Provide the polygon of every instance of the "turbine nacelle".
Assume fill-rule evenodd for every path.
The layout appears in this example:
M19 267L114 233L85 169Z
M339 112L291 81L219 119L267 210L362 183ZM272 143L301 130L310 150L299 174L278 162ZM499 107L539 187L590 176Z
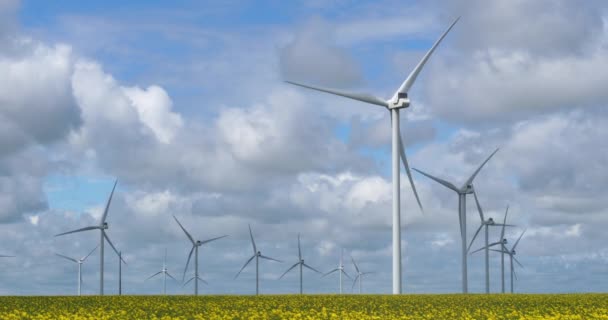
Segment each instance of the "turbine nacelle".
M508 242L506 238L502 239L502 244L507 244Z
M108 229L108 224L109 223L105 222L101 225L100 229Z
M494 225L495 224L495 220L494 222L493 218L489 218L486 223L486 224L490 225Z
M390 101L388 103L388 109L395 109L406 108L410 106L410 100L408 97L407 93L397 93L396 97Z
M257 251L256 256L260 257L261 255L261 251Z

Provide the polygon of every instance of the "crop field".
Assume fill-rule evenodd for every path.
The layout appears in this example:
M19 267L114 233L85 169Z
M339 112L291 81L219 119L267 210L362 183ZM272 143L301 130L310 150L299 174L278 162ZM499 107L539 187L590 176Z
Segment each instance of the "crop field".
M325 295L307 295L303 296L291 295L245 296L153 296L59 297L0 297L0 319L183 319L446 319L608 319L608 294L518 295L405 295L401 296L381 295L349 295L345 296Z

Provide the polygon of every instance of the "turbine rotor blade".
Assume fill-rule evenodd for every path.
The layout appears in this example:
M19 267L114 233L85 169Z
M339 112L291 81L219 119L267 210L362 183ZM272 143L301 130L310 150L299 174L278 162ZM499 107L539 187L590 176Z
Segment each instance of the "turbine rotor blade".
M394 95L392 99L395 100L399 93L407 93L411 87L414 83L418 75L422 69L429 58L440 43L461 17L457 17L454 21L427 52L412 71L402 84Z
M174 214L173 216L175 220L183 231L187 236L193 245L196 243L193 238L186 230L179 221Z
M298 254L299 260L302 260L301 248L300 241L300 235L298 232Z
M474 241L477 236L483 227L485 225L481 224L477 230L469 245L467 249L467 252L469 252Z
M324 277L335 272L341 270L337 268L335 269L334 269L322 275L322 277Z
M300 264L300 262L299 262L295 264L282 274L279 278L279 280L283 278L286 274Z
M244 269L256 256L255 255L253 256L248 260L247 261L235 276L234 278L235 280Z
M177 281L169 272L165 272L165 274L175 281Z
M513 246L511 250L515 250L515 249L517 246L522 237L526 231L528 229L524 229L517 240Z
M6 255L0 255L0 257L7 258L11 258L16 256Z
M55 253L55 255L63 258L74 262L77 263L79 262L75 259L61 254ZM0 256L0 257L4 257L5 256ZM8 257L7 255L6 257Z
M524 267L515 257L514 255L513 257L514 261L522 268L524 268Z
M195 249L195 246L193 245L191 250L188 256L187 262L185 267L182 281L184 281L185 277L185 272L186 274L189 264L189 262Z
M100 246L98 245L90 252L89 253L89 254L83 258L82 259L83 263L98 247Z
M208 284L208 282L203 279L204 278L198 277L198 281L199 280L205 284L209 285Z
M492 243L486 246L484 246L470 253L471 254L478 252L487 248L494 247L492 246L498 245L503 243L501 242L495 242L493 243Z
M275 261L280 263L284 262L283 261L272 258L267 256L261 255L260 254L260 258L268 260Z
M424 213L424 210L422 205L416 188L413 180L411 172L404 149L401 133L399 133L399 150L402 162L404 166L406 173L414 194L419 207L422 213ZM392 118L392 113L391 116Z
M503 238L504 239L505 228L506 224L507 217L509 209L509 205L507 205L504 217L502 230L501 231L501 242Z
M465 187L471 184L476 176L487 162L499 151L499 148L497 148L490 156L485 159L485 160L476 170L469 178L465 183L464 185Z
M310 266L305 263L303 263L303 266L306 267L311 270L320 274L322 274L321 272L314 268Z
M109 197L103 214L100 225L103 225L106 220L108 214L109 208L117 183L118 180L116 179L113 187Z
M257 254L257 249L253 236L250 224L249 225L249 230L252 246L253 246L253 250L254 254Z
M354 265L357 272L358 273L360 273L359 269L353 257L351 255L351 259Z
M310 89L344 97L352 99L371 104L377 105L388 108L388 103L382 99L369 94L355 93L348 92L339 90L314 86L298 83L291 81L284 81L290 84Z
M510 252L508 251L502 250L490 249L490 251L500 252L501 253L510 254Z
M477 195L476 190L477 189L473 188L473 192L474 200L475 200L479 215L480 215L481 222L484 223L485 221L485 220L482 208L479 201Z
M356 283L359 278L360 278L361 274L359 272L353 281L353 284L351 288L351 292L353 290Z
M415 168L411 168L415 171L427 177L456 192L459 192L459 189L451 183L442 179L435 177L422 171Z
M146 281L164 272L160 271L156 273L145 279L144 281Z
M187 281L184 283L182 287L184 287L190 282L194 279L196 278L193 277L191 278Z
M343 270L340 271L348 278L352 280L352 277L351 277Z
M69 234L74 233L91 230L99 229L101 227L97 226L89 226L91 227L87 227L74 230L62 233L55 235L55 237Z
M212 238L207 240L201 241L201 245L217 240L223 238L228 237L228 235L223 235L223 236Z

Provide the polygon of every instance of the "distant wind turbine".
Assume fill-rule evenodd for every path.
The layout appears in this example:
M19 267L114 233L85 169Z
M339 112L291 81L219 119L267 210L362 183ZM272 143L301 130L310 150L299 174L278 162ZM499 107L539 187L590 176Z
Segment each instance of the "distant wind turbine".
M353 283L351 290L355 288L354 287L357 282L357 279L359 282L359 294L361 294L362 290L362 283L363 275L372 274L375 272L362 272L358 267L353 257L351 255L351 259L354 266L356 270L357 275L354 280Z
M299 266L300 276L300 294L304 293L303 292L303 267L305 267L311 270L320 274L321 274L321 272L310 266L306 264L303 258L302 257L300 241L300 235L298 232L298 262L296 263L286 271L279 277L279 279L283 278L286 274L297 266Z
M174 214L173 216L175 220L191 242L192 245L184 271L183 277L182 281L184 281L186 272L188 268L189 262L192 256L193 252L195 253L195 272L194 276L185 283L184 282L184 286L191 281L194 280L195 295L198 295L198 280L202 281L204 283L208 283L199 276L198 267L198 259L199 255L198 253L199 247L210 242L226 237L227 235L222 236L202 241L200 240L194 240L193 238L186 230L175 216Z
M474 193L473 180L486 163L490 160L499 149L497 148L473 173L460 188L457 187L453 184L445 180L433 176L415 168L412 169L442 185L454 191L458 194L459 205L458 212L461 236L462 272L462 287L463 293L468 293L467 259L466 221L466 195L469 194Z
M251 242L253 250L253 254L246 262L236 275L234 278L235 280L239 275L250 262L255 258L256 264L256 295L260 294L259 293L259 258L277 262L282 262L282 261L266 256L262 255L261 251L258 250L254 240L250 224L249 226L249 230Z
M390 112L392 129L392 186L393 204L392 208L393 226L392 230L393 234L393 294L400 294L402 286L401 275L401 234L400 211L400 157L403 164L418 204L422 211L422 206L415 187L405 153L405 149L400 134L400 122L399 113L400 109L409 107L410 105L408 94L418 75L436 48L460 18L457 18L441 36L419 62L409 75L390 99L386 100L369 94L355 93L303 84L290 81L285 82L302 87L352 99L386 108Z
M495 223L492 217L485 220L482 208L479 202L475 189L473 189L473 193L480 217L481 222L466 251L469 252L474 241L481 229L485 227L485 245L484 249L485 253L485 284L486 294L489 294L490 290L489 263L489 226L500 226L504 228L506 226L513 226L502 223L504 224Z
M352 280L352 278L345 272L343 262L343 249L341 249L341 252L338 267L324 274L322 277L324 277L335 272L339 272L339 293L342 294L343 292L342 287L343 283L342 278L342 274L343 274L348 278Z
M97 246L85 256L79 259L72 258L61 254L56 253L56 255L60 257L68 260L78 264L78 291L77 289L78 296L81 296L82 272L81 274L82 269L82 265L87 258L99 247Z
M524 234L526 230L524 228L524 231L522 232L517 240L511 249L507 249L505 245L502 245L502 246L501 250L491 249L491 250L495 251L500 252L503 254L508 254L510 259L510 278L511 282L510 285L511 293L514 293L514 275L516 279L517 277L514 268L513 261L515 261L519 266L523 268L523 266L515 257L516 253L515 249Z
M108 224L106 221L110 204L112 199L113 194L117 184L117 180L116 180L113 187L109 197L103 214L100 221L100 224L96 226L91 226L75 230L62 233L55 235L56 237L68 234L91 230L100 229L100 246L99 244L100 252L100 295L104 295L104 238L108 243L118 255L118 251L113 244L109 238L105 230L109 229L108 228Z
M167 276L174 280L174 281L178 281L168 272L166 265L167 251L167 249L165 249L165 254L163 262L163 265L162 270L152 275L145 280L146 281L153 278L158 275L163 274L163 294L166 295L166 284Z

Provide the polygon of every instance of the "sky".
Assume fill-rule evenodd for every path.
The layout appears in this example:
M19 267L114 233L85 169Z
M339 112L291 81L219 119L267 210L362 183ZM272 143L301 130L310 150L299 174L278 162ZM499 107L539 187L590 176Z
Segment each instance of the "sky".
M325 272L336 267L343 247L346 272L354 274L351 256L362 271L376 272L363 278L364 293L392 292L390 121L388 113L374 106L290 86L285 79L390 97L429 47L458 15L461 19L432 56L410 92L411 106L401 112L402 132L410 165L460 185L495 148L501 148L477 177L474 183L486 216L501 220L509 205L507 237L510 244L526 229L515 255L525 268L516 268L518 293L608 292L608 201L603 191L608 187L608 113L606 109L608 74L608 5L602 1L347 1L109 1L66 1L0 0L0 253L17 257L0 259L0 295L75 295L78 266L54 255L85 256L100 241L96 231L54 237L59 233L98 223L115 179L119 182L108 214L108 234L128 264L123 269L123 291L127 294L160 294L162 279L145 279L161 269L166 248L168 271L181 281L190 247L188 240L173 219L174 214L197 240L229 236L201 247L199 272L208 283L199 289L204 294L254 294L256 269L250 264L236 280L234 276L252 254L248 224L262 253L284 262L260 262L261 293L298 293L297 272L278 279L297 259L297 236L300 232L305 263ZM402 171L401 206L404 293L460 293L460 244L456 194L418 173L413 177L425 210L422 214ZM325 277L305 271L304 290L309 293L335 293L338 289L338 275ZM98 293L99 253L95 252L83 265L83 293ZM483 255L474 254L469 257L469 292L484 292ZM106 245L105 293L117 293L118 259ZM473 199L468 197L467 237L470 241L480 221ZM500 256L491 254L491 291L500 291ZM194 288L179 281L167 283L170 294L190 294ZM489 237L497 241L500 229L493 228ZM481 238L472 247L482 247Z

